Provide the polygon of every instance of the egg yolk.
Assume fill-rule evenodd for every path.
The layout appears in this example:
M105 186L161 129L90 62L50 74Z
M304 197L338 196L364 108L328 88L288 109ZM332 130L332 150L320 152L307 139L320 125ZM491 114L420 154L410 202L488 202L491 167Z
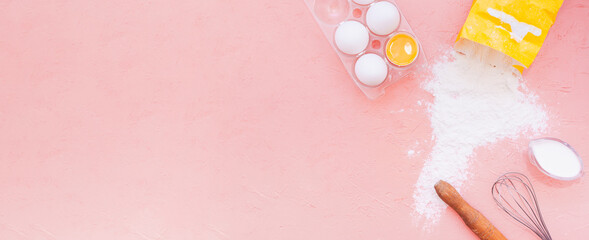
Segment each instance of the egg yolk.
M406 66L414 62L417 56L419 49L416 40L411 36L405 33L399 33L390 38L388 41L385 49L387 58L391 63L400 66Z

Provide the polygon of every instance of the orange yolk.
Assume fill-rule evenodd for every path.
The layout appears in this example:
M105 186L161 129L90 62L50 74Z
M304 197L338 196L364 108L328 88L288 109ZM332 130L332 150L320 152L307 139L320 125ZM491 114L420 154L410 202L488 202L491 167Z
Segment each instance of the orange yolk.
M388 41L385 49L387 58L391 63L400 66L406 66L414 62L417 56L419 49L416 40L411 36L405 33L399 33L390 38Z

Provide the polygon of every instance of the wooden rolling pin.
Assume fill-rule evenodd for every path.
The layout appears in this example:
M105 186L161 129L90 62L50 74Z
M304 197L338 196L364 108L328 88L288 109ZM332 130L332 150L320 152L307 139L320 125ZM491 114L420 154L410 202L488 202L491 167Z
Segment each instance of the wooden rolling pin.
M452 185L444 181L441 180L435 184L435 189L439 197L453 209L457 212L467 226L482 240L506 240L502 233L487 219L477 210L468 204L460 195Z

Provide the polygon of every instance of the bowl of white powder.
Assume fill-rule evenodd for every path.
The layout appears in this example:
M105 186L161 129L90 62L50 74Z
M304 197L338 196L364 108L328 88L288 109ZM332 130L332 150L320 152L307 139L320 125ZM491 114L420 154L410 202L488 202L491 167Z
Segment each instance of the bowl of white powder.
M530 141L529 146L529 152L528 152L531 163L537 167L543 173L553 178L560 180L575 180L583 175L583 163L581 158L575 150L570 145L563 141L555 138L541 138Z

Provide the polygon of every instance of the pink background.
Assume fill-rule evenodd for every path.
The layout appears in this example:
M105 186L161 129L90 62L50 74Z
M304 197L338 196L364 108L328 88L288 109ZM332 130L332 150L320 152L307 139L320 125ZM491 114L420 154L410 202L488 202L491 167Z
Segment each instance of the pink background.
M352 82L302 1L135 1L7 1L0 1L0 239L411 239L475 239L454 212L447 211L431 232L424 232L411 215L413 186L432 145L426 106L432 97L418 86L425 79L409 79L389 88L386 97L369 102ZM561 138L575 146L582 157L589 160L589 93L589 4L582 0L566 0L536 61L525 74L528 87L538 94L550 115L548 136ZM528 174L534 182L547 225L555 239L583 239L589 230L589 193L587 177L565 184L547 179L528 163L524 155L529 135L515 141L505 141L478 150L471 168L473 173L462 194L511 239L536 239L497 208L490 195L490 187L499 174L513 170ZM431 61L451 45L469 9L471 0L398 0L399 5L419 38ZM408 150L416 150L416 155L408 156Z

